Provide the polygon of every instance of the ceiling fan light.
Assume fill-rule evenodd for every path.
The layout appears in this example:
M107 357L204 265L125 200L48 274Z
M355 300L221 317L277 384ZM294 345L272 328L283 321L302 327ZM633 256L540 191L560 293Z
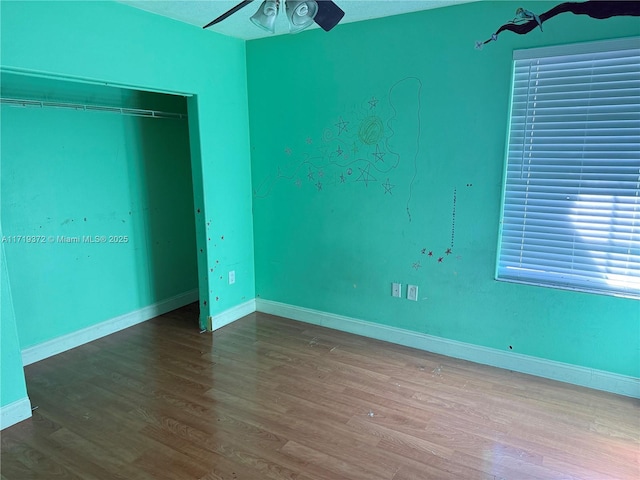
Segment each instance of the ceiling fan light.
M279 0L265 0L260 6L256 13L249 19L257 26L271 33L275 33L275 24L279 8Z
M290 33L296 33L306 28L312 24L318 11L318 4L315 0L299 1L287 0L285 5L287 17L289 21Z

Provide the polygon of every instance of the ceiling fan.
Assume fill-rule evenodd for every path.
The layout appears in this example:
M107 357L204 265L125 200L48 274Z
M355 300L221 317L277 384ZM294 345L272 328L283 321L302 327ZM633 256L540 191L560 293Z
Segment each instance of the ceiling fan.
M301 1L295 0L264 0L257 11L250 19L255 25L271 33L275 33L275 23L281 3L284 1L287 18L289 22L290 33L296 33L308 27L314 22L326 31L329 31L337 25L344 16L345 12L331 0L306 0ZM203 27L205 29L222 21L254 1L252 0L244 0Z

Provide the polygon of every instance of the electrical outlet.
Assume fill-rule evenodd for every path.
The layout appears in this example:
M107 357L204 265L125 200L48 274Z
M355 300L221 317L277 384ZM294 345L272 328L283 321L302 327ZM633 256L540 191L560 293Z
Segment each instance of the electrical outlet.
M235 271L229 271L228 278L228 282L230 285L235 283Z
M399 283L392 283L392 296L395 297L401 298L402 296L402 285Z
M407 290L407 298L408 300L417 301L418 299L418 286L414 285L408 285Z

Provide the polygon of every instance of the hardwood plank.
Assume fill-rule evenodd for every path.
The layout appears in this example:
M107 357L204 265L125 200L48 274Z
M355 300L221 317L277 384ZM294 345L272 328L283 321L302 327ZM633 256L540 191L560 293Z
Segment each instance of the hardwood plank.
M308 447L293 441L288 441L281 450L284 454L301 460L310 465L316 465L326 469L331 474L331 478L339 478L353 480L378 480L392 477L384 472L376 472L375 470L353 462L346 462L329 454L313 448Z
M29 396L36 409L32 418L1 432L0 480L61 478L66 479L323 480L511 479L620 480L640 478L640 401L454 359L255 312L212 334L198 332L197 305L193 304L25 368Z

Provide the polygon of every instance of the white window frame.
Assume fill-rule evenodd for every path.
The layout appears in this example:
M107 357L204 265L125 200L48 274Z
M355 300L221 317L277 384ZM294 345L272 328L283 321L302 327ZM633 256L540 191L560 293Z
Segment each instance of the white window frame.
M640 37L513 51L513 73L495 278L504 281L640 299Z

